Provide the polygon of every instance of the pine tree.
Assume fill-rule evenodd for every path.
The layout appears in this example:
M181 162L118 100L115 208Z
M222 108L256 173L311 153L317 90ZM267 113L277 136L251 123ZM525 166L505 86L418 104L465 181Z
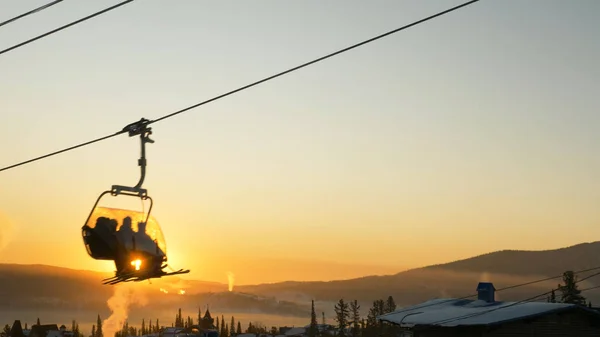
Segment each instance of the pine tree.
M367 326L370 327L379 326L379 324L376 318L376 317L384 314L385 312L385 304L383 300L377 300L373 302L373 306L369 309L369 312L367 318Z
M235 333L235 325L234 316L231 317L231 322L229 326L230 328L230 336L233 336Z
M146 334L146 330L145 319L142 319L141 330L141 334L144 335Z
M127 336L129 333L129 325L127 320L126 319L123 325L122 332L123 336Z
M366 321L365 328L363 331L363 337L370 337L381 336L384 332L382 323L377 320L377 317L385 313L385 303L382 299L374 301L372 306L369 310Z
M559 285L559 289L562 294L561 298L561 302L566 303L582 305L585 305L586 299L581 295L581 291L578 289L576 277L572 271L568 271L563 274L563 279L564 285Z
M38 326L41 325L39 317L37 319L37 324Z
M219 321L218 317L217 315L216 326L216 330L220 332L221 332L220 325L220 319Z
M352 322L352 336L355 337L359 337L361 332L360 327L360 306L357 301L358 300L354 300L354 301L350 303L351 316Z
M392 296L389 296L386 302L385 309L385 313L390 313L395 311L396 309L396 305L394 300Z
M227 323L225 326L224 333L222 337L229 337L229 326Z
M241 324L240 320L239 322L238 320L236 333L237 335L242 334Z
M96 326L94 325L92 325L91 336L92 337L96 337Z
M201 307L199 307L198 310L198 325L201 326L202 326L202 318Z
M157 317L156 322L156 326L155 324L156 329L156 333L158 333L160 330L159 320Z
M184 323L181 311L181 307L180 309L179 307L178 312L176 326L177 327L184 327Z
M102 321L98 313L97 320L96 337L104 337L103 332L102 325Z
M345 330L348 324L349 310L348 303L344 302L341 298L338 303L334 307L336 315L335 319L338 324L337 329L337 336L342 337L346 337L346 333Z
M556 303L556 298L555 291L556 290L552 289L551 294L549 300L550 303Z
M308 337L316 337L318 333L318 326L315 309L314 302L314 300L312 300L311 309L311 318L310 325L308 333Z

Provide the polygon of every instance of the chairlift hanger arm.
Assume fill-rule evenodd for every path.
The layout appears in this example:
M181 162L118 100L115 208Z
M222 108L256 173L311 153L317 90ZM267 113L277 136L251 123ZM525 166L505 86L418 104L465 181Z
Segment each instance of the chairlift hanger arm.
M147 161L146 158L146 151L145 147L146 143L155 143L150 137L152 131L150 127L148 127L150 120L143 118L138 121L125 126L122 130L122 132L127 132L130 137L139 135L141 144L141 156L137 163L140 167L140 178L137 184L133 187L117 185L113 185L112 190L114 195L126 192L131 192L136 194L143 198L147 197L147 190L142 188L142 185L145 179Z

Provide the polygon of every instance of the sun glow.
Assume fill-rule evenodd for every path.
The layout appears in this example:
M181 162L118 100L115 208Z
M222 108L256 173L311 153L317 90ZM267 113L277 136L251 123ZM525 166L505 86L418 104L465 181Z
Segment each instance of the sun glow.
M135 270L138 271L140 270L141 263L142 263L140 259L138 259L131 262L132 267L133 266L135 266Z

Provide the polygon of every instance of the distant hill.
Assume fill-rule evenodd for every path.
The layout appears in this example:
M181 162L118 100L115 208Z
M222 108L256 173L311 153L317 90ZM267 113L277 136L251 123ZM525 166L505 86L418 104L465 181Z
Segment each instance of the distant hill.
M90 311L108 314L107 301L114 293L115 287L100 284L103 278L109 277L113 274L90 271L74 270L66 268L43 265L0 264L0 310L19 311L69 310ZM134 286L138 295L147 299L148 305L140 310L151 311L155 309L172 310L174 314L177 308L195 312L202 303L210 303L213 310L231 312L259 312L268 314L305 316L310 312L307 304L299 305L295 303L280 301L274 298L227 291L228 285L219 283L180 279L175 276L128 284Z
M414 269L387 276L370 276L351 280L322 282L287 282L250 286L238 286L239 290L253 293L292 299L301 299L314 298L321 301L335 301L340 298L355 299L370 304L373 300L393 295L397 303L408 305L436 297L460 297L475 293L475 288L478 281L492 281L498 288L562 274L566 270L582 270L600 266L600 242L580 244L565 248L541 251L524 251L504 250L454 262ZM545 292L557 286L561 279L555 280L497 293L499 299L521 299ZM584 294L594 302L600 302L600 290ZM583 286L600 284L600 276L583 282Z
M492 281L498 288L560 274L566 270L580 270L600 266L600 241L559 249L543 251L500 251L449 263L420 268L386 276L370 276L348 280L324 282L286 282L235 287L234 292L228 292L226 284L169 277L149 282L135 283L136 288L150 300L146 310L175 310L179 307L194 312L202 304L210 303L211 310L230 312L247 312L308 317L310 300L315 299L322 308L333 308L333 303L341 298L360 301L363 310L367 310L373 300L393 295L399 305L409 305L437 297L459 297L474 293L478 281ZM107 312L107 299L113 295L114 287L101 285L100 280L112 274L39 265L0 264L0 307L4 310L80 310L102 312ZM550 290L561 281L558 279L498 293L497 299L521 299ZM600 303L600 291L583 294L595 303ZM600 284L600 276L585 283L582 287ZM184 296L178 293L185 289Z
M581 270L600 266L600 241L596 242L584 243L569 247L550 250L534 251L505 250L486 254L462 260L444 264L428 266L422 269L441 269L457 271L479 272L492 270L497 273L520 275L546 275L551 276L566 270Z

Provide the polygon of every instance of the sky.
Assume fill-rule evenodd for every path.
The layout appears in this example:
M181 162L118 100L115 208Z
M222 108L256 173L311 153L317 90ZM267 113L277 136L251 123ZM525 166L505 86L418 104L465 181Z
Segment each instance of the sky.
M172 268L191 268L189 278L227 282L227 272L234 273L237 284L301 280L324 280L393 273L409 268L452 261L503 249L541 250L563 247L600 239L600 138L600 51L599 1L518 0L483 0L465 8L260 85L152 125L154 143L147 147L148 171L144 185L154 200L152 213L162 227ZM459 4L461 1L257 1L232 2L140 0L0 56L0 168L112 133L141 118L154 119ZM0 173L0 262L55 265L81 269L113 271L112 263L90 259L82 244L81 229L99 194L114 184L134 185L138 179L139 140L124 135ZM0 28L0 50L117 3L107 0L67 1ZM0 22L43 4L46 0L5 0L0 3ZM140 201L109 197L101 203L141 209Z

